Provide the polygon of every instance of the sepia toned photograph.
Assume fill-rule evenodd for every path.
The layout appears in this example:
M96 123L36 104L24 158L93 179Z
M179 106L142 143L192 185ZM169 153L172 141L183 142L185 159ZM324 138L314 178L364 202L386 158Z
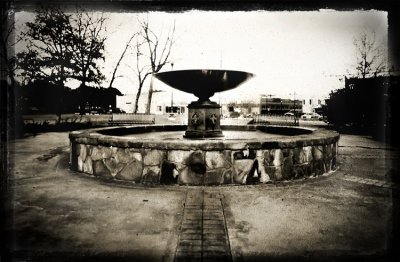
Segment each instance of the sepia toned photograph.
M1 261L313 261L396 261L400 260L399 241L399 146L396 105L399 98L400 65L398 60L400 3L391 0L358 2L294 1L214 1L46 1L15 0L3 2L1 12L1 169Z

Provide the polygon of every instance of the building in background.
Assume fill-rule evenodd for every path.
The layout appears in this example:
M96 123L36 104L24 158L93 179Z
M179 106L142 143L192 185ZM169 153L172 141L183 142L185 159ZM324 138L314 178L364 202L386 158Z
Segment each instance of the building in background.
M121 96L119 96L117 97L116 106L126 113L133 113L134 109L135 99L135 95L133 94L125 94Z
M280 98L275 98L267 97L266 95L262 95L260 99L259 110L260 108L260 114L264 114L283 115L288 112L293 112L302 113L303 104L301 100L284 99Z
M221 104L221 114L226 117L233 117L244 116L255 115L260 114L259 105L258 103L248 102L230 102L232 103L227 103Z
M173 114L178 115L182 115L187 113L187 103L178 100L175 104L167 95L166 97L164 92L159 92L157 93L153 93L153 97L150 109L150 114L162 115ZM125 94L125 95L117 97L117 107L127 113L133 113L135 105L136 94ZM144 113L146 109L146 102L144 102L147 97L147 93L144 92L139 99L138 113Z
M152 105L151 112L152 113L157 115L170 114L179 115L183 115L187 113L187 106L185 105L171 105L161 104L157 104L153 107Z
M325 105L325 101L326 99L321 97L317 97L313 96L315 97L304 97L301 102L302 104L302 109L303 113L311 113L315 112L319 113L323 105Z

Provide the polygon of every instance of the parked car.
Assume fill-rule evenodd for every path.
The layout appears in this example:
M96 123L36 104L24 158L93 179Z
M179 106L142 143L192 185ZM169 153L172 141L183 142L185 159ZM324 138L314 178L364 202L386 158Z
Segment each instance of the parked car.
M294 113L292 112L287 112L283 115L286 116L288 116L293 117L294 115Z
M125 111L120 108L117 107L112 109L112 113L118 113L122 114L127 113Z
M233 118L238 118L240 115L240 113L233 111L234 112L230 112L230 117Z
M323 117L317 113L306 113L302 115L301 118L301 119L306 120L323 120Z

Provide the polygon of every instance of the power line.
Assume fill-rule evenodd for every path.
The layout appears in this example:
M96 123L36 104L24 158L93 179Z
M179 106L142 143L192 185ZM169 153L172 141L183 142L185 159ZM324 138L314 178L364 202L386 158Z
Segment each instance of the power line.
M328 75L323 75L326 77L356 77L361 75L359 74L332 74ZM400 73L400 70L392 70L388 71L382 71L376 74L379 75L380 75L384 73ZM373 74L375 73L371 73L369 75Z

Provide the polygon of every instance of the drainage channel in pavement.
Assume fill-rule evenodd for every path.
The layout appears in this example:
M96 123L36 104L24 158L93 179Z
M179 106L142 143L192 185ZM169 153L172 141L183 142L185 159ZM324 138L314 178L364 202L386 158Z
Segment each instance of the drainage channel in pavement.
M225 220L224 211L221 200L220 193L208 192L203 189L194 189L187 192L182 222L180 230L179 239L175 255L175 261L232 261L228 234Z

